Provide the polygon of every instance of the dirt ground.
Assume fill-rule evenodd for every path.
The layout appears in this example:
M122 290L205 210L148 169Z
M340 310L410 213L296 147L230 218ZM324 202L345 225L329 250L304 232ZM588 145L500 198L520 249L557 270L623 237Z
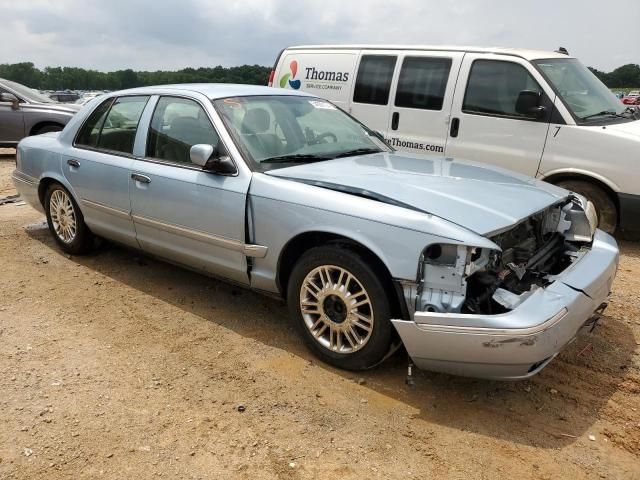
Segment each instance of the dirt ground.
M336 370L317 361L304 348L289 321L283 303L109 245L86 257L67 257L56 248L43 223L43 216L25 204L0 205L0 479L166 478L315 479L381 478L522 479L640 479L640 244L622 243L621 265L607 315L593 333L584 333L539 375L529 381L509 383L483 381L418 371L415 390L405 387L406 357L400 353L375 370L359 374ZM15 193L9 177L15 163L11 154L0 155L0 197Z

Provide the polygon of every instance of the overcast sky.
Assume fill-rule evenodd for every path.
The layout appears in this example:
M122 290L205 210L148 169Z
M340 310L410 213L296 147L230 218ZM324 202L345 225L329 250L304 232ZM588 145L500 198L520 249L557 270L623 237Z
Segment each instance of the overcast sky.
M38 66L76 66L106 71L129 68L140 70L170 70L188 67L252 64L271 65L281 48L297 44L364 43L444 44L519 47L553 50L562 45L588 65L607 71L627 63L640 63L640 0L540 0L524 2L516 0L483 1L479 0L371 0L367 1L341 0L77 0L0 0L0 63L31 61Z

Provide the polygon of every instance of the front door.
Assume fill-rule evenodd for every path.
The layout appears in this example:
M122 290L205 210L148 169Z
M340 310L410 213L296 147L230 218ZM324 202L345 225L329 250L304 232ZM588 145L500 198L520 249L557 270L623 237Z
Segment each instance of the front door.
M245 224L245 206L250 179L248 174L241 172L234 176L225 176L208 172L190 162L189 151L191 146L198 144L217 146L220 139L206 111L200 103L192 99L174 96L159 97L150 121L144 158L134 160L131 173L131 207L139 244L143 250L185 265L245 284L249 283L246 258L244 254Z
M531 176L536 176L542 155L553 107L554 92L547 92L541 87L542 81L540 74L528 68L528 62L515 57L493 56L469 53L465 55L455 93L445 153L448 157L478 161L496 165ZM539 93L540 105L545 107L544 115L539 117L518 113L516 107L520 92L526 90Z
M135 230L130 214L129 185L130 171L133 161L133 148L139 120L149 97L137 95L107 99L95 109L85 122L74 141L73 148L64 152L62 159L62 168L65 176L79 198L86 223L93 232L124 244L136 247Z
M18 143L24 136L24 116L22 108L19 105L18 109L14 109L11 102L0 101L0 144L5 143ZM9 93L0 88L0 93L4 92Z

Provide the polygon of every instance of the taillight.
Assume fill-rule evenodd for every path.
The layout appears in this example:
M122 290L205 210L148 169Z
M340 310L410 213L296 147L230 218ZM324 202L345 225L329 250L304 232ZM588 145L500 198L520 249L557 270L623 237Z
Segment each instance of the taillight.
M273 83L275 75L275 70L271 70L268 81L268 85L269 87L273 87Z

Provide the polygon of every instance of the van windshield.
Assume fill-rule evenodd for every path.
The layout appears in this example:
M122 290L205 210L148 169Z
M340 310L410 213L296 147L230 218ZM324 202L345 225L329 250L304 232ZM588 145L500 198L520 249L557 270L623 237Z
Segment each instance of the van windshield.
M387 146L370 130L329 102L315 97L274 95L234 97L215 100L214 104L221 115L234 139L244 153L259 169L264 170L301 163L308 163L332 159L340 157L367 154L390 150Z
M622 115L626 108L604 84L590 71L576 59L570 58L539 59L533 62L553 85L565 104L579 121L589 121L608 116Z

